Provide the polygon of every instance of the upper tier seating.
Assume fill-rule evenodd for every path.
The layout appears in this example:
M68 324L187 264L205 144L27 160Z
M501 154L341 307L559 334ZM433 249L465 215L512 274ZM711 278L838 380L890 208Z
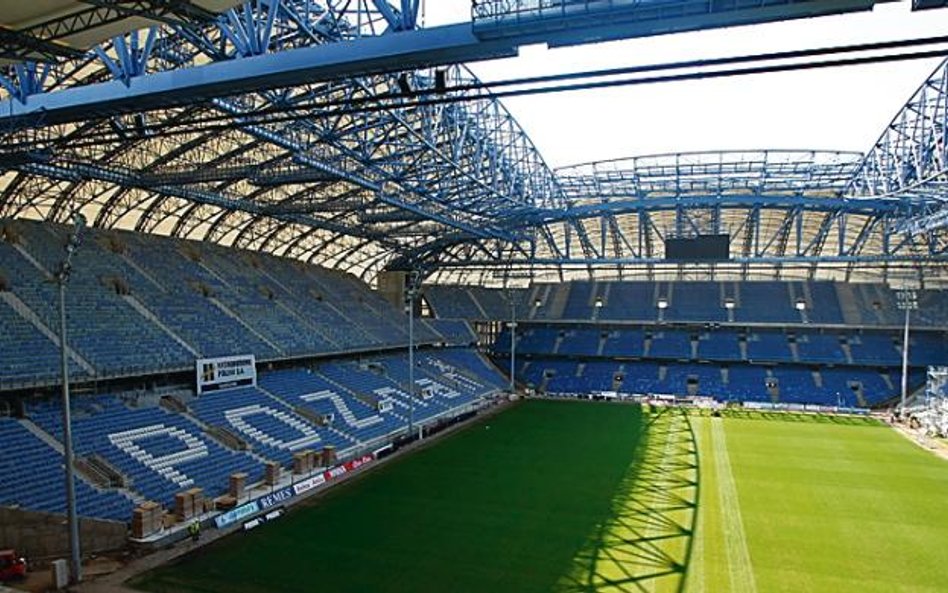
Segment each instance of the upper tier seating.
M903 316L896 304L895 292L884 284L839 283L826 281L793 282L759 281L736 282L652 281L575 281L555 284L536 283L517 297L527 302L518 309L518 319L585 321L716 323L876 326L899 327L903 322ZM438 317L453 318L507 320L510 315L509 306L483 307L477 303L494 299L505 303L504 293L498 288L440 286L427 287L428 299ZM948 290L918 290L919 310L912 314L915 327L948 328ZM476 292L479 296L477 300L471 295ZM665 309L658 307L664 301Z
M477 343L477 336L467 322L462 319L439 319L434 318L423 320L442 336L447 344L459 346L468 346Z
M796 308L789 289L790 285L786 283L776 282L748 282L737 284L738 296L734 310L735 321L746 322L791 323L802 323L800 312Z
M727 311L724 307L721 296L721 290L718 283L710 282L665 282L660 284L661 298L665 298L667 306L664 312L664 318L671 320L702 322L723 322L728 320Z
M192 369L196 358L252 353L261 361L330 353L365 351L408 344L407 317L370 288L350 275L263 254L238 251L213 245L124 232L89 229L74 258L66 302L69 345L86 364L71 360L73 378L128 376ZM45 335L58 335L58 287L49 279L57 271L70 228L14 219L5 222L0 247L0 290L10 291L0 298L0 320L8 330L0 341L0 389L27 384L50 384L58 380L58 364L51 364L57 348ZM415 339L420 344L441 342L446 339L425 322L416 324ZM468 343L469 331L459 322L445 325L451 343ZM48 334L33 326L34 315Z
M115 375L139 374L153 368L185 368L194 357L184 348L156 325L149 322L109 285L109 275L116 273L103 258L96 257L102 251L92 242L83 252L86 258L75 257L65 303L69 345L94 367ZM0 253L0 269L6 270L10 289L40 320L54 335L59 333L58 287L50 279L57 269L65 237L59 234L59 227L23 224L24 229L30 231L24 238L19 250L7 244ZM56 373L54 365L48 374Z
M529 313L526 289L510 289L509 291L471 286L425 285L423 296L438 317L447 319L490 320L509 319L512 312L508 295L513 298L517 316L524 319Z
M0 388L27 385L35 381L37 377L48 376L52 369L58 369L60 364L60 351L57 340L53 341L41 332L31 323L19 315L5 302L0 299L0 363ZM84 376L84 371L70 358L68 362L71 377Z
M462 319L477 320L486 318L485 312L478 306L467 287L457 286L431 285L425 288L424 296L438 317L448 319ZM509 317L509 312L500 315L497 319L505 319Z

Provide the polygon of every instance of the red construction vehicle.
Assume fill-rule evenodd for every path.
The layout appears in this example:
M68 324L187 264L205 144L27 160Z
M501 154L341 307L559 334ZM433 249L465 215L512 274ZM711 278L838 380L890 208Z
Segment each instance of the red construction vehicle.
M27 571L27 564L25 559L16 555L15 551L11 549L0 550L0 582L7 582L25 579Z

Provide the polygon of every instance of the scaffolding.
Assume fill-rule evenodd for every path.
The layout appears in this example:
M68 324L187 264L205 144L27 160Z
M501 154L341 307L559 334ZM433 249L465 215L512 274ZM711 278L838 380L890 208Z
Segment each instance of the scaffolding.
M928 368L928 379L923 404L914 415L919 422L926 435L933 437L948 438L948 367L944 366L938 367L933 367Z

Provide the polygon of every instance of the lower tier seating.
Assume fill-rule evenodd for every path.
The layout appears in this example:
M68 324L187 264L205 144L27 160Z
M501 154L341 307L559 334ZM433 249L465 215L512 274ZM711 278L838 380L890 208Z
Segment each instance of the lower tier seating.
M654 361L619 361L552 359L533 358L519 361L516 373L520 382L541 392L552 394L584 394L607 391L643 394L702 395L724 400L805 403L828 405L871 406L881 404L896 397L900 392L900 368L842 366L768 365L658 362ZM910 389L916 389L925 383L924 370L911 368L909 379Z
M456 416L507 384L502 374L476 352L466 347L416 351L415 396L410 398L407 390L409 366L407 352L316 364L311 367L261 372L257 387L242 387L197 395L181 393L163 404L156 394L138 393L131 395L74 395L72 404L73 436L77 458L97 461L124 478L124 488L99 488L78 475L77 488L80 515L129 521L133 505L147 499L172 507L176 493L198 486L211 498L225 493L231 473L246 472L248 486L263 480L266 461L275 461L289 468L295 451L333 446L341 458L375 447L405 433L411 414L416 424ZM0 504L56 513L64 512L64 471L59 440L62 431L60 399L25 401L25 419L0 416L0 439L6 453L0 459ZM247 443L246 451L231 439L222 438L221 428Z
M0 417L0 441L4 446L6 453L0 457L0 504L53 513L66 513L65 489L65 476L62 453L33 434L18 421L11 418ZM78 475L75 482L78 514L125 521L129 518L133 504L132 500L114 491L98 490Z

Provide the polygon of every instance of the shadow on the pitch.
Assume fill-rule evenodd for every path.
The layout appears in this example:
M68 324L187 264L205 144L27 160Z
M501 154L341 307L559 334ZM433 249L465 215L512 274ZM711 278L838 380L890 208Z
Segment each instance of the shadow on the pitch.
M554 590L560 593L591 593L683 590L692 541L697 519L699 470L697 445L686 414L679 409L663 408L653 412L645 426L642 440L635 459L612 500L612 513L597 529L573 560L569 571L556 585Z

